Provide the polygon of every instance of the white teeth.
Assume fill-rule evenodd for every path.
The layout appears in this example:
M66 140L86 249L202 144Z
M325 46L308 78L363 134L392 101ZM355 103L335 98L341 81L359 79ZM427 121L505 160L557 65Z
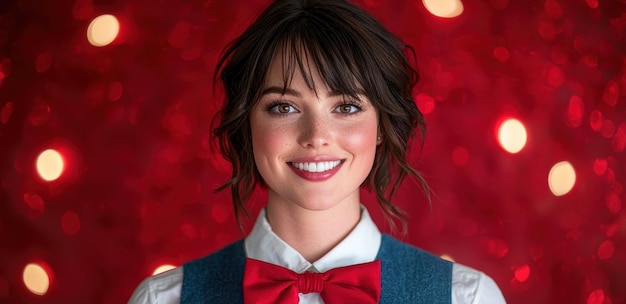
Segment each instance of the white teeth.
M334 168L342 162L338 160L336 161L314 162L302 162L304 163L296 162L292 162L291 164L295 167L301 170L311 172L322 172L330 170Z

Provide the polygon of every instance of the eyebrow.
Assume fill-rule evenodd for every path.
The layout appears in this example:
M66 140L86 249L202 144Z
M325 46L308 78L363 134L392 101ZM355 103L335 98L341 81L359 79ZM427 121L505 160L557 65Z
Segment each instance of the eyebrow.
M271 86L266 88L261 92L261 96L263 96L267 94L271 94L290 95L297 97L301 97L303 95L298 91L290 88L284 87L286 88L275 86ZM333 91L327 96L330 97L334 97L342 95L347 95L345 94L337 91ZM365 91L364 90L360 90L356 92L359 95L365 95Z
M276 86L272 86L267 88L266 88L261 92L261 96L263 96L267 94L271 94L290 95L300 97L302 96L300 92L297 91L290 88L284 88Z

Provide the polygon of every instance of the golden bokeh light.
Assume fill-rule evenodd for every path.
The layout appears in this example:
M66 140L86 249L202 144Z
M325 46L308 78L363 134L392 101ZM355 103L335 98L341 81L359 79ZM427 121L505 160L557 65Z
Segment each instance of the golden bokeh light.
M120 26L118 19L114 16L109 14L105 14L97 17L93 19L88 28L87 33L87 37L90 44L97 47L100 47L108 45L113 42L118 35L119 34Z
M441 258L448 261L452 262L456 262L455 261L450 255L446 254L443 254L439 257Z
M498 129L498 140L503 149L510 153L514 154L519 152L523 149L526 144L527 140L527 132L525 127L519 120L515 119L508 119L502 123Z
M53 149L49 149L42 152L38 157L36 161L36 167L37 171L41 178L47 181L54 181L60 177L64 170L65 164L62 155L57 151Z
M47 293L50 284L50 280L48 274L43 267L38 264L34 263L30 263L24 268L23 275L23 281L28 290L34 294L39 295L43 295Z
M176 268L176 266L169 264L164 264L158 267L153 271L153 275L156 275L163 272Z
M576 181L576 173L573 166L568 161L563 161L554 165L551 169L548 176L548 181L549 187L552 193L556 196L561 196L566 194L570 192L574 186Z
M459 0L422 0L423 4L428 11L435 16L445 18L453 18L459 16L463 12L464 8L463 3Z

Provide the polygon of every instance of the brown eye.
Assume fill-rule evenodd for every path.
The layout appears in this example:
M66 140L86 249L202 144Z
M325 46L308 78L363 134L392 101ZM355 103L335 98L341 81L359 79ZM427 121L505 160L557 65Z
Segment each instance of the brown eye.
M342 114L353 114L360 111L361 109L361 108L355 105L349 104L342 104L337 107L335 111Z
M280 114L286 114L293 113L297 112L295 108L291 105L287 103L278 103L280 104L271 105L268 109L268 111L273 113Z
M283 104L278 106L278 110L279 112L284 114L285 113L289 113L291 108L291 106L286 104Z

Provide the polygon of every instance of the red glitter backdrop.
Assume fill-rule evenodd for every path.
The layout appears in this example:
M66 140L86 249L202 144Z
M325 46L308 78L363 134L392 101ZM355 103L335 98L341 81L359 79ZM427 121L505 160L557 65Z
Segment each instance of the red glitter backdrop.
M177 265L209 253L243 236L236 225L227 192L213 192L228 177L229 167L208 144L209 124L221 95L212 85L212 73L221 49L248 25L268 1L218 0L179 1L173 0L64 0L60 1L3 0L0 7L0 303L124 303L139 282L161 264ZM432 212L416 184L405 183L394 201L411 215L405 241L484 271L496 280L509 303L626 303L626 196L623 190L626 177L626 1L622 0L464 0L464 14L448 19L431 16L420 0L403 1L363 0L358 2L416 50L421 79L415 98L425 114L430 129L423 149L413 145L410 162L423 173L433 189ZM507 117L517 118L526 128L529 140L520 152L512 155L500 147L495 129ZM100 14L112 14L120 20L120 34L110 46L94 47L87 40L87 27ZM575 170L576 181L570 193L555 197L547 184L551 166L567 160ZM59 179L47 182L38 176L34 163L42 150L56 149L65 160L65 169ZM46 293L39 296L29 291L22 274L29 263L41 265L50 282ZM370 193L365 190L362 199L383 231L390 231ZM265 202L260 189L251 202L253 215Z

